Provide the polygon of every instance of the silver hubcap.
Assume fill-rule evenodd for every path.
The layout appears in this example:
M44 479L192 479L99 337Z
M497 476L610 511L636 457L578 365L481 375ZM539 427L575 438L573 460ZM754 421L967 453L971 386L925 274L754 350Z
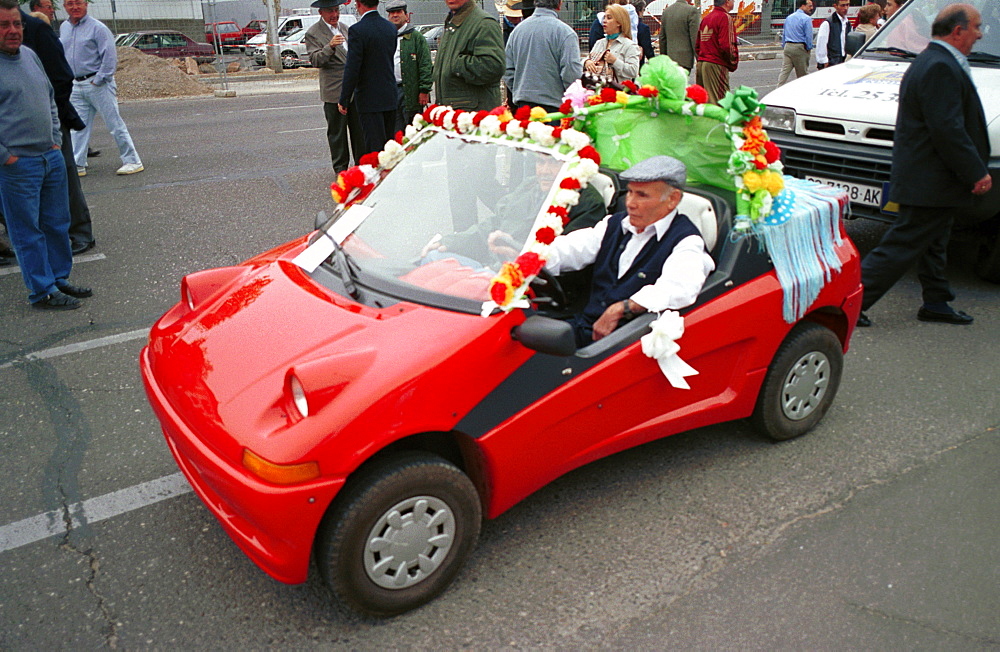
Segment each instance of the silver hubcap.
M456 526L454 516L446 503L432 496L417 496L399 502L381 516L368 535L364 556L364 566L369 578L379 586L389 589L400 589L412 586L424 580L435 571L446 558L454 542Z
M819 406L828 388L831 369L828 357L821 352L813 351L801 357L793 366L787 375L782 388L781 401L782 412L786 418L796 421L806 418Z

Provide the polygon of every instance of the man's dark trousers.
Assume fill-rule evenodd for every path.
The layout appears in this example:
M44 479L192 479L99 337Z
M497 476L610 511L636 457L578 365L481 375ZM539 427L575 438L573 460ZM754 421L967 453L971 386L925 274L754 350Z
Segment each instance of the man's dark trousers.
M360 159L364 145L361 133L361 126L356 108L353 103L349 106L347 115L340 114L338 104L326 102L324 106L324 112L327 124L327 136L334 172L338 174L348 168L351 163L351 154L353 150L355 164Z
M361 154L372 152L381 152L388 140L393 137L396 120L396 109L376 112L360 112L361 127L364 134L364 150Z
M878 246L865 257L862 263L862 283L864 287L862 310L867 310L873 305L916 263L924 304L947 303L956 299L945 276L947 257L947 248L956 211L950 208L901 205L897 220L884 235Z
M62 127L62 138L61 151L66 162L69 202L71 219L69 233L72 249L78 249L91 245L94 241L91 218L88 205L84 196L73 153L70 131L67 127Z

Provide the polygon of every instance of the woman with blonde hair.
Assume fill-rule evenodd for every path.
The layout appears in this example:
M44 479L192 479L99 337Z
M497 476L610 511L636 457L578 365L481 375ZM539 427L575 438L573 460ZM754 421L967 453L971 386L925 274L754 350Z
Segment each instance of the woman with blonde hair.
M639 70L640 47L632 38L631 25L627 11L622 5L614 4L607 7L604 13L603 24L605 37L597 41L591 51L589 57L584 63L585 72L618 84L635 78Z
M872 38L878 29L878 21L881 15L881 7L876 4L867 4L861 8L858 14L858 22L855 30L864 34L866 42Z

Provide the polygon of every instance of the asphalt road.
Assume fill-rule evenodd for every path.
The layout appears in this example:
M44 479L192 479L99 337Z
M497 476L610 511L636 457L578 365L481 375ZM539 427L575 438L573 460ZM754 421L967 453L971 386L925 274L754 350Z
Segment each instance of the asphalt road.
M1000 303L996 287L977 280L970 271L970 251L955 247L950 271L962 308L977 317L969 328L916 322L919 285L909 276L870 313L876 325L854 336L837 402L818 429L804 438L777 445L762 440L744 423L726 424L668 438L587 466L559 479L484 527L479 547L451 590L421 610L382 622L360 619L333 605L318 581L290 587L271 580L248 561L182 483L143 394L136 361L147 327L175 301L183 274L237 262L309 230L315 212L331 206L327 187L332 180L317 93L309 92L127 103L121 108L148 171L120 178L110 137L98 125L94 145L102 150L84 181L100 245L77 261L72 280L96 288L83 310L53 315L30 310L20 278L0 268L0 573L0 649L167 648L407 648L962 649L1000 649L998 465ZM776 62L741 63L741 83L765 85ZM856 222L848 228L861 250L872 247L882 227Z

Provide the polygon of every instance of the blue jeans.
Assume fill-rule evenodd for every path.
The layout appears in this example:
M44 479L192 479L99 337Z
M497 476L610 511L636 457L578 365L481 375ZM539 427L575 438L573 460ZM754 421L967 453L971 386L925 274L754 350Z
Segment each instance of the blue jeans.
M139 164L141 161L125 124L119 113L116 83L112 80L99 86L93 84L91 78L80 82L74 82L70 98L70 102L86 126L84 131L72 131L73 152L77 167L85 167L87 163L87 150L95 114L100 114L118 147L123 164Z
M53 149L42 155L22 157L10 165L0 165L0 203L6 218L8 234L14 248L24 281L30 291L29 299L32 303L42 300L68 279L72 266L72 255L68 231L70 223L66 165L61 151Z

